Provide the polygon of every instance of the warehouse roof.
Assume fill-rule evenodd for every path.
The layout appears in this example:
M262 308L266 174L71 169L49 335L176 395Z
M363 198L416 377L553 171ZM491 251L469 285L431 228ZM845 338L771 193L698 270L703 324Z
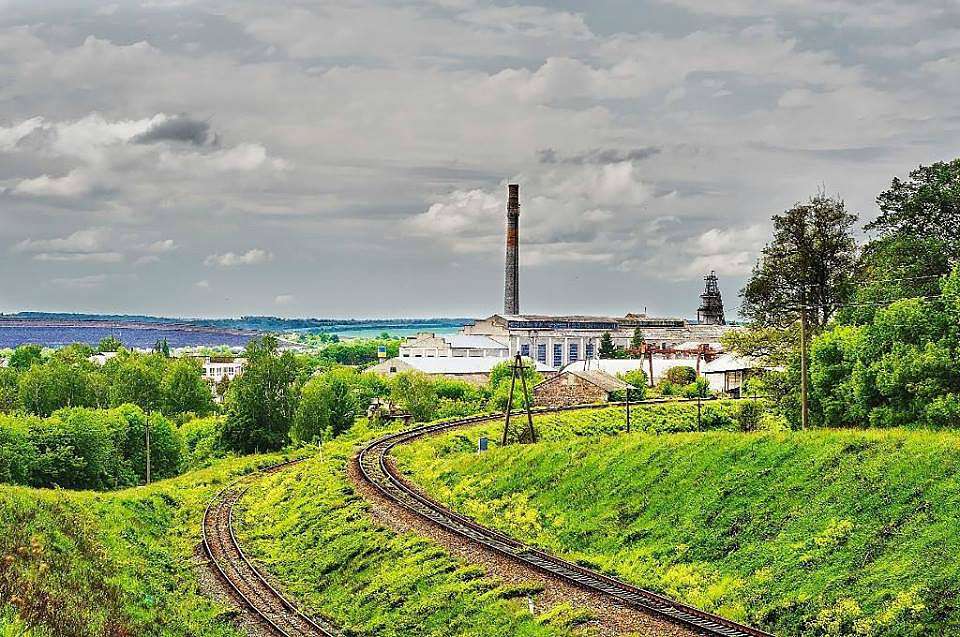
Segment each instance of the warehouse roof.
M390 359L371 368L372 371L383 371L391 366L395 366L399 370L404 370L408 367L429 374L489 374L495 366L502 363L512 361L508 358L496 357L400 357ZM539 362L536 365L538 372L551 372L555 369Z

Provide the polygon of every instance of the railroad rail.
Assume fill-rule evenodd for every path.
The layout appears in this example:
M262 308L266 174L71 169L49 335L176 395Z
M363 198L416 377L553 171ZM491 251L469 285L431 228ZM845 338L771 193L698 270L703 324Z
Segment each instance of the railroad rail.
M439 423L429 424L385 436L367 445L356 457L363 478L388 499L446 530L561 580L612 599L621 604L688 627L704 635L730 637L773 637L770 633L712 614L562 559L524 544L502 533L484 526L443 506L408 484L387 461L390 451L395 447L425 436L457 428L498 420L503 415L486 415ZM534 410L538 413L548 413L576 409L609 407L609 404ZM638 401L647 404L661 401Z
M249 487L249 482L253 477L278 471L304 460L298 459L272 466L234 482L226 487L208 504L203 517L202 538L204 549L219 576L237 599L253 613L254 617L272 633L280 637L340 637L341 633L336 627L325 621L308 617L272 585L247 557L237 541L233 526L233 508Z

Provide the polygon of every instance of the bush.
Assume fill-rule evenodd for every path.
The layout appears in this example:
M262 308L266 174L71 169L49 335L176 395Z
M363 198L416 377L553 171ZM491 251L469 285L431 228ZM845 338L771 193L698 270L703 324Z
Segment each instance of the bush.
M150 429L152 476L158 478L174 476L180 471L183 458L183 446L179 434L165 418L158 414L147 416L136 406L126 405L114 410L99 410L76 408L59 410L52 417L44 419L33 417L0 417L0 480L39 487L59 487L75 489L109 489L138 484L145 479L146 452L145 439L146 427Z
M761 423L765 410L760 402L753 400L744 400L739 403L736 415L736 421L741 431L754 431L760 428Z
M674 385L681 386L686 386L696 381L697 375L695 368L688 366L676 366L668 369L664 376L664 380Z
M213 460L226 456L222 440L224 418L217 416L202 418L195 418L184 423L180 428L180 433L184 443L186 457L185 464L189 469L208 466Z
M410 414L416 422L425 422L434 419L438 406L438 397L435 385L428 376L419 372L403 372L395 376L392 380L391 397L405 412Z

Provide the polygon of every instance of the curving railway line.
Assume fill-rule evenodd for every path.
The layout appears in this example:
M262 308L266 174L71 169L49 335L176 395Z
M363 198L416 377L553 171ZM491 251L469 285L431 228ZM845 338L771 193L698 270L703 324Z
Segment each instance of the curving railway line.
M389 452L397 446L431 434L470 425L497 420L500 416L481 416L443 423L427 425L388 435L369 444L358 454L357 461L363 478L390 500L446 530L547 574L593 592L606 596L623 605L678 623L708 636L739 637L774 637L768 633L692 607L564 560L521 543L495 530L483 526L446 508L409 485L388 461ZM574 408L562 408L548 411L560 411Z
M310 618L302 612L287 598L269 583L265 576L252 564L238 544L233 527L233 508L248 488L247 482L253 477L277 471L302 461L302 459L279 464L235 482L223 489L209 504L204 514L202 526L202 538L204 549L217 573L237 600L249 609L263 626L271 633L281 637L338 637L342 634L332 625L322 620Z

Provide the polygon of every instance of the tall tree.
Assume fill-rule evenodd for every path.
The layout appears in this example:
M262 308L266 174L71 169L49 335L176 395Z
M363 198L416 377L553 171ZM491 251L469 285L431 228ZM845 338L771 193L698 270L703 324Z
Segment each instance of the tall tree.
M277 353L277 339L268 336L250 342L245 352L248 364L243 373L231 383L227 396L227 416L223 436L224 440L231 449L243 453L278 449L286 444L298 398L297 376L299 365L291 352Z
M851 294L853 276L857 260L857 246L851 232L857 217L847 211L843 201L820 194L772 218L774 227L773 240L764 249L745 288L741 292L743 299L741 313L756 324L763 326L785 327L797 321L801 307L808 307L807 319L815 330L823 327Z
M928 166L921 166L911 172L905 181L895 177L890 188L879 195L877 200L881 213L878 218L866 225L866 231L876 231L882 239L894 236L933 239L946 250L954 263L960 256L960 158L949 162L938 162Z

